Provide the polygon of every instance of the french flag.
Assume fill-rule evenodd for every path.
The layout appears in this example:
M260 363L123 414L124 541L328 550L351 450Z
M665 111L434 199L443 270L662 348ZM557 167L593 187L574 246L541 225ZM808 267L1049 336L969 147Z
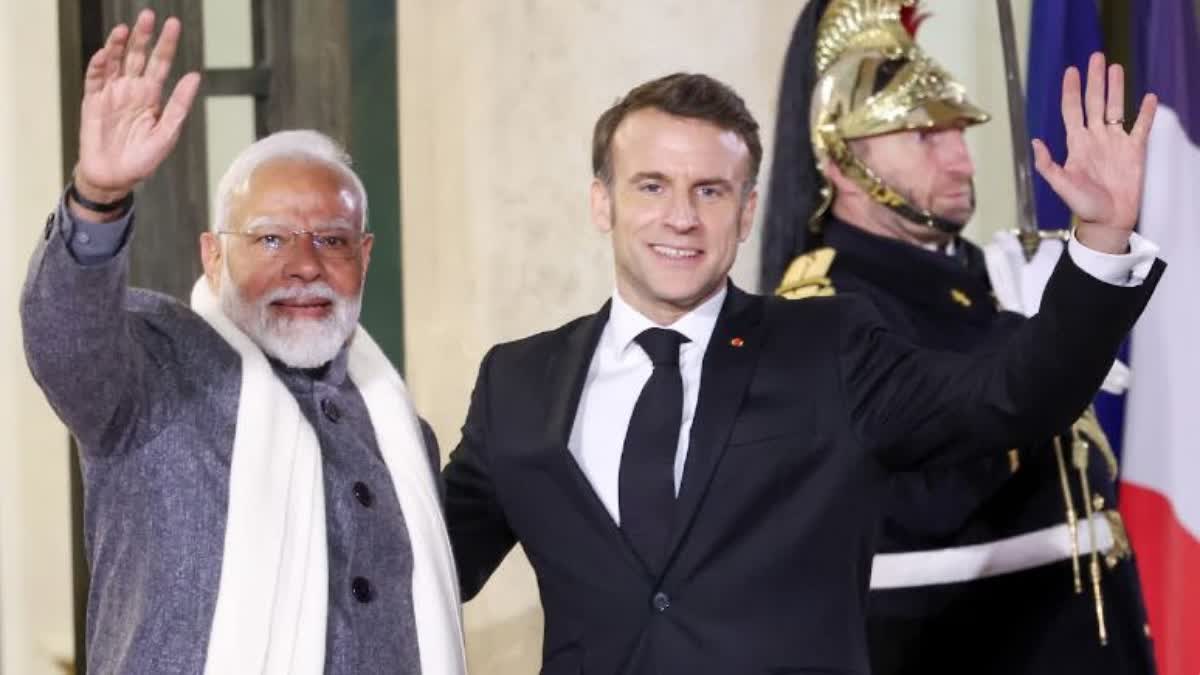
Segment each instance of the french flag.
M1141 574L1159 668L1162 675L1197 675L1200 671L1200 399L1200 156L1200 49L1194 0L1151 0L1145 3L1144 86L1159 96L1160 104L1150 137L1140 227L1142 234L1160 245L1171 266L1133 333L1131 356L1133 379L1128 395L1124 434L1124 460L1120 501Z

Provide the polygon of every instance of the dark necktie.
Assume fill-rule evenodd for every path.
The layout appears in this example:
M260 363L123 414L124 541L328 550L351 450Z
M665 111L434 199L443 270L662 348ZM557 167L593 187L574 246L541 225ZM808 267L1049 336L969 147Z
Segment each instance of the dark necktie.
M619 472L619 508L622 530L645 563L657 573L663 564L673 519L675 501L674 466L682 419L683 392L679 361L679 347L689 339L676 331L658 328L644 330L635 340L653 362L653 371L638 397L627 429Z

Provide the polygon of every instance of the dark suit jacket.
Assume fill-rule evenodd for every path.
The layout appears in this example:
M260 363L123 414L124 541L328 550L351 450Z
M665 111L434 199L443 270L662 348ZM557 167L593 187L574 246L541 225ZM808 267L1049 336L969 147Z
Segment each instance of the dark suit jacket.
M1136 289L1109 286L1078 270L1065 255L1045 295L1042 315L1024 325L1004 348L988 354L969 356L919 350L883 328L871 303L843 296L792 302L752 296L731 287L706 353L668 563L660 576L649 573L602 505L567 447L578 399L608 308L554 330L493 348L483 361L460 443L445 471L448 523L465 598L472 598L518 540L537 574L545 616L544 675L658 674L869 673L864 636L864 614L875 535L889 473L964 449L1021 445L1069 424L1086 406L1163 270L1161 261L1148 281Z

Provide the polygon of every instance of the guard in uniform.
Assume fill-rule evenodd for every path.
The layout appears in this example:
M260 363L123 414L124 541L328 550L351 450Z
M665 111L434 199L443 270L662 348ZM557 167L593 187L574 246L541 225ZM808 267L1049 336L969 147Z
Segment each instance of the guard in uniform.
M974 208L973 196L928 186L937 176L901 175L890 185L875 168L890 165L877 143L868 150L860 140L892 134L920 134L920 142L936 143L940 170L970 188L972 167L961 137L964 128L987 120L987 115L967 101L962 86L920 50L913 38L919 18L910 3L899 0L812 0L801 16L790 47L781 94L763 255L764 287L792 299L856 292L873 300L890 327L922 345L962 353L988 349L1004 341L1025 318L997 307L982 250L958 235ZM1142 674L1155 672L1139 583L1115 501L1116 462L1092 413L1059 436L1025 448L999 448L986 460L932 468L896 477L880 528L872 573L868 628L873 672L877 675L982 674ZM846 213L883 213L876 222L846 222ZM854 209L851 198L875 203ZM837 184L857 187L841 195Z

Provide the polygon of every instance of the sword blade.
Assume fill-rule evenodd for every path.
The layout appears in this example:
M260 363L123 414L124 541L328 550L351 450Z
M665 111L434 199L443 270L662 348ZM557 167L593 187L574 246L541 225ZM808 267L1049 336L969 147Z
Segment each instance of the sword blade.
M1011 0L996 0L999 17L1001 39L1005 68L1007 100L1010 120L1010 129L1014 162L1014 174L1018 211L1018 227L1020 240L1027 260L1036 252L1040 237L1033 197L1033 179L1031 170L1030 147L1019 61L1017 52L1015 30Z

